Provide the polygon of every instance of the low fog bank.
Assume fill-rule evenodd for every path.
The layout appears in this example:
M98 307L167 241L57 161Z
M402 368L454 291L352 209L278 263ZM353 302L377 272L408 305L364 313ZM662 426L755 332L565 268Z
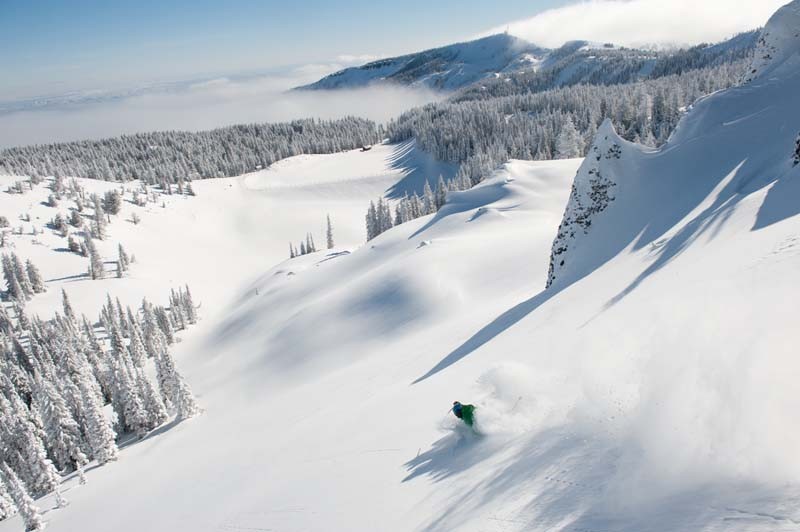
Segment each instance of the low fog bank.
M187 85L176 90L151 92L128 97L87 102L77 101L35 109L0 113L0 148L32 144L108 137L139 132L162 130L201 130L242 123L279 122L302 118L332 119L352 115L383 122L411 108L441 99L443 95L429 90L398 87L372 87L342 91L288 91L298 80L276 77L262 77L243 80L221 78Z

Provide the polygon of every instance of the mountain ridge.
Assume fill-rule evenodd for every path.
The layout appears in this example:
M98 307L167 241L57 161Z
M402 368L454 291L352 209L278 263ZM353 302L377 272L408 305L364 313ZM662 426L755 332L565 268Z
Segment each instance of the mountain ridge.
M610 43L597 43L584 40L570 41L555 49L547 49L509 34L498 34L479 39L384 59L338 71L310 84L297 87L293 90L341 90L388 84L422 88L452 93L464 90L478 90L485 84L499 84L522 77L542 75L546 77L550 88L577 83L612 83L633 77L641 79L674 71L676 66L670 63L684 61L692 68L707 64L712 65L728 56L741 55L755 48L758 31L750 31L718 43L706 44L668 52L620 47Z

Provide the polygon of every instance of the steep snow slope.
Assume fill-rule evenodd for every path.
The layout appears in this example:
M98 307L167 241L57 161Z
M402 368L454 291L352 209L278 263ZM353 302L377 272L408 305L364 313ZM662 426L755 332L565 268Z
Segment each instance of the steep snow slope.
M210 530L451 530L765 531L797 530L800 519L800 443L796 309L800 243L800 176L791 159L799 126L797 49L785 47L750 84L699 101L666 147L654 152L621 142L606 124L569 190L579 161L511 164L475 189L452 195L441 213L397 227L351 253L322 253L284 262L256 279L236 285L234 300L220 321L209 320L181 345L180 361L207 413L126 450L120 462L91 472L88 485L70 490L71 508L46 514L54 529L71 531ZM453 399L477 403L478 435L467 431L445 412ZM561 252L551 272L552 287L544 291L550 246ZM793 18L779 14L766 31L784 31ZM781 13L797 13L798 0ZM19 523L0 523L3 532Z
M796 102L800 88L800 17L797 2L781 9L765 28L748 82L740 87L704 98L694 105L666 146L656 151L627 143L616 134L610 121L604 123L575 181L574 190L553 249L550 282L568 283L586 275L631 244L636 250L658 241L666 246L653 268L657 269L693 240L728 216L748 194L761 190L769 190L765 205L753 225L753 230L761 229L798 212L784 196L798 170L792 159L800 123L800 105ZM661 238L681 220L693 224L673 239ZM697 207L713 191L718 198L710 210L697 211Z

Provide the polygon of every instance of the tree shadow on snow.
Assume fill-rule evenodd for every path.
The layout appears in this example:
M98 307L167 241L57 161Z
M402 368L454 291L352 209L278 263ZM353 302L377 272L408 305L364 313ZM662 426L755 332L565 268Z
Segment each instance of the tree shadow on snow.
M734 171L734 175L722 189L709 207L705 209L657 247L657 258L623 290L606 303L604 310L614 306L636 289L649 277L663 268L705 234L714 239L735 212L740 202L753 193L766 187L770 187L760 207L751 231L757 231L800 213L800 184L793 173L788 173L778 179L762 178L756 169L749 169L745 159Z
M507 439L501 435L488 436L468 445L458 445L456 436L451 434L433 444L432 448L405 464L410 473L403 482L427 475L435 482L448 481L448 492L453 494L439 506L439 511L419 529L434 532L455 530L468 525L473 528L514 530L613 530L617 532L675 532L687 530L705 530L712 523L723 525L736 513L729 506L762 506L765 501L779 508L780 493L772 493L753 486L735 486L729 492L717 486L705 486L659 495L658 489L635 493L619 475L619 464L624 458L614 440L572 432L563 426ZM490 467L474 467L491 459Z
M513 307L496 318L451 352L425 374L415 380L412 384L420 383L454 364L475 351L515 325L557 294L559 290L555 288L551 288L542 291L535 296Z
M439 162L428 154L416 148L415 141L411 140L398 145L389 158L388 165L392 170L400 171L404 177L388 189L386 193L387 198L395 200L400 199L406 194L411 195L415 193L421 196L426 180L434 190L440 175L447 181L456 175L458 166L450 163Z

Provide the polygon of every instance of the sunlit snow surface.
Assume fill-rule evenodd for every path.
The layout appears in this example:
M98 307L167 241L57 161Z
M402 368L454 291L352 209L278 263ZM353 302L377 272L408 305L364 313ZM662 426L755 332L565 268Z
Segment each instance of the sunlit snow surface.
M90 471L85 487L69 480L71 507L45 514L53 530L138 532L142 530L241 531L423 530L508 531L786 531L800 528L800 428L795 419L800 408L797 309L800 262L800 169L790 164L800 122L800 70L772 65L768 75L740 88L709 97L695 106L668 145L655 154L618 141L621 155L599 165L617 185L614 199L571 244L555 284L545 292L550 251L581 161L513 162L473 190L451 195L440 213L402 225L359 247L366 201L388 190L408 172L396 169L397 147L289 160L259 175L197 184L198 196L146 214L140 227L112 224L112 233L140 258L130 280L99 283L62 280L30 306L42 312L56 304L56 289L66 285L76 307L94 311L106 289L124 291L130 299L188 280L206 318L179 346L178 360L206 413L122 451L119 462ZM288 241L321 226L328 211L339 228L342 247L275 264L288 254ZM55 259L52 250L19 242L17 251L36 260L47 279L66 277L81 269L84 259ZM476 431L468 430L447 412L453 400L477 404ZM1 532L19 529L15 519L0 524Z

